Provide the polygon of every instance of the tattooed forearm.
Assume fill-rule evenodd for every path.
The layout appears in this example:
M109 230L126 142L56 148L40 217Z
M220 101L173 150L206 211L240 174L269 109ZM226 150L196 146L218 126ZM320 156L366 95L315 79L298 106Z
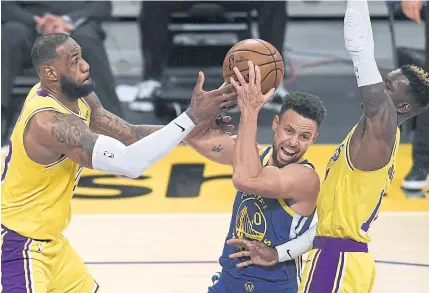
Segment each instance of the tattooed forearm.
M162 128L164 126L150 125L132 125L128 123L122 119L111 113L103 109L97 113L95 113L91 119L91 127L95 132L112 137L120 141L126 145L129 145L141 139Z
M98 136L90 131L84 122L76 116L69 114L65 114L51 111L49 113L51 117L51 136L62 145L61 149L68 155L79 157L80 162L79 163L85 166L92 167L92 154L95 143Z
M137 141L157 131L163 127L165 127L161 125L131 125L132 134L132 138L133 142L136 141Z
M221 144L217 145L214 145L212 149L213 152L222 152L223 148Z

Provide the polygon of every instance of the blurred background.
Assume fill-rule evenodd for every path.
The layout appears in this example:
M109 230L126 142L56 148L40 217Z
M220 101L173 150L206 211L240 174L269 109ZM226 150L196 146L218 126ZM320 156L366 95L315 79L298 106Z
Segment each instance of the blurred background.
M270 144L272 137L271 122L288 91L302 91L314 93L324 101L328 111L328 119L321 128L318 141L308 152L321 177L331 154L361 115L360 99L351 61L344 46L343 21L346 1L144 1L1 1L2 29L1 96L2 157L7 153L7 141L28 91L38 81L30 60L31 46L37 36L48 32L42 28L37 30L34 15L42 16L47 13L58 15L58 26L66 31L69 23L75 28L68 33L83 47L83 56L91 67L91 75L97 86L96 91L105 108L133 124L166 124L187 108L199 70L206 74L205 89L212 89L222 84L222 63L226 53L236 42L249 38L261 38L273 44L282 54L286 67L283 84L262 111L259 120L258 139L261 144ZM231 180L232 169L208 161L186 146L180 146L136 180L120 178L99 172L87 170L83 172L73 203L74 220L68 233L86 262L91 265L95 275L108 284L104 292L118 292L122 280L110 276L122 273L127 284L137 284L134 276L146 274L156 279L141 287L163 293L181 286L184 292L200 292L209 285L211 273L215 272L235 193ZM418 232L429 228L429 195L427 180L429 168L429 111L401 126L402 138L394 183L384 199L382 210L387 215L377 232L384 231L374 238L377 259L381 258L381 280L375 292L425 292L429 285L426 277L429 269L428 238L420 233L407 232L408 242L399 241L409 222ZM382 75L404 64L416 64L428 71L429 12L425 1L369 1L375 45L375 56ZM123 242L139 244L142 249L135 255L130 254ZM405 271L410 270L404 281L386 273L397 269L398 276ZM103 251L97 243L102 239L114 246ZM169 251L172 239L179 242L180 251ZM232 122L237 125L240 113L231 110ZM386 241L398 242L398 246L385 250ZM180 269L180 264L196 265L187 272ZM401 250L410 253L403 259L396 259ZM166 277L174 280L173 285L162 282ZM116 230L122 236L112 237L112 230ZM192 244L198 236L203 243ZM132 269L126 264L134 264L138 267ZM203 270L198 264L206 265Z

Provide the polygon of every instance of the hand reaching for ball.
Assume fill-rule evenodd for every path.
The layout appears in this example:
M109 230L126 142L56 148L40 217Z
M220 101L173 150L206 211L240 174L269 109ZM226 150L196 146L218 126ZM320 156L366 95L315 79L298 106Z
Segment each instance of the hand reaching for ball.
M238 68L234 67L233 70L238 80L238 82L232 77L230 78L230 82L234 87L237 93L238 99L238 103L241 111L251 110L252 111L259 112L262 108L264 104L268 101L275 92L275 88L273 88L267 93L263 96L261 89L261 73L258 65L254 66L252 61L248 61L249 73L249 82L247 83Z

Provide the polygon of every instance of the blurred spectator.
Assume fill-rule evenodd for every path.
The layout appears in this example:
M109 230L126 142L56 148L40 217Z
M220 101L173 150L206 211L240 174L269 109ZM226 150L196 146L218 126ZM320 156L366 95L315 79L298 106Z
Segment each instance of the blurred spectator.
M170 1L154 2L147 1L142 2L139 20L142 55L144 62L142 77L136 99L130 106L135 110L143 107L138 106L146 103L145 99L152 99L156 90L161 87L161 78L170 52L172 47L172 36L169 32L168 28L169 16L173 11L186 9L196 2L184 1ZM285 1L227 1L218 3L229 10L238 11L249 11L253 9L258 9L258 17L259 37L273 44L278 50L283 51L287 20L287 9ZM276 95L282 97L287 94L283 85L276 91Z
M39 34L60 33L68 33L81 45L84 57L91 67L91 75L96 85L96 92L106 109L118 116L122 116L120 105L115 89L115 82L103 43L106 35L101 26L101 20L111 15L112 7L110 1L13 1L2 1L1 5L2 11L1 25L2 23L1 46L2 53L1 100L2 114L6 113L11 103L12 88L14 80L20 73L23 68L31 68L31 48Z
M418 190L423 189L426 185L426 181L429 171L429 110L428 110L417 116L416 121L415 137L413 143L413 165L403 182L402 187L406 189ZM425 45L426 59L424 67L425 71L429 73L429 5L423 5L422 0L403 0L401 4L403 13L409 18L419 23L421 22L421 16L423 11L425 23Z

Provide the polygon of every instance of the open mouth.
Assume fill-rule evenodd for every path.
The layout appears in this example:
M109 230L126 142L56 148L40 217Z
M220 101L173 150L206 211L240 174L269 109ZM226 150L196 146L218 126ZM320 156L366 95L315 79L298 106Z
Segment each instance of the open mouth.
M281 147L281 151L279 152L281 160L287 161L291 159L296 153L297 152L289 148L283 147Z

